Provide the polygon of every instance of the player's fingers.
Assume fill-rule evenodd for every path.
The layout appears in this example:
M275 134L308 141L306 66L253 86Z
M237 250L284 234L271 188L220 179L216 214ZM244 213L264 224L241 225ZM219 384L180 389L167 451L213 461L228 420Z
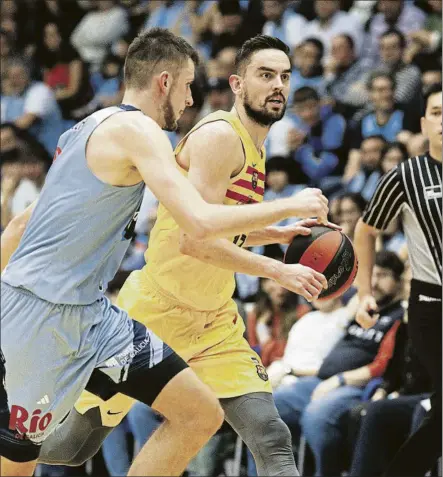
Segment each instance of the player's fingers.
M322 274L314 270L313 271L313 276L321 285L324 289L327 289L328 287L328 283L326 277Z
M305 288L310 294L313 298L317 298L320 293L322 290L322 288L314 285L313 283L307 283L305 286Z
M313 295L311 295L304 287L300 287L296 290L294 290L295 292L296 293L302 296L309 302L311 302L313 299Z
M302 235L306 236L311 234L311 229L307 227L299 226L298 226L296 230L298 235Z

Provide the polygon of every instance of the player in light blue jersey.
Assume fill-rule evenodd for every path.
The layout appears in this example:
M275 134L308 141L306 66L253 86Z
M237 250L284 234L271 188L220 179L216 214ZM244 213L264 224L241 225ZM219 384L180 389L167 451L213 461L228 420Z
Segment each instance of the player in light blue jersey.
M290 216L327 218L327 201L318 190L311 189L296 197L244 207L208 204L176 168L172 148L162 129L173 130L185 108L192 105L191 86L198 55L184 40L165 30L155 29L139 35L130 46L125 66L126 90L122 105L94 113L61 136L49 174L37 203L10 224L2 236L2 267L7 265L2 275L1 292L2 362L0 368L0 446L2 476L32 475L42 444L69 412L82 391L86 389L105 400L120 392L149 405L165 417L165 421L149 440L130 467L129 475L180 475L190 460L222 423L223 413L214 395L173 351L154 334L111 303L104 295L109 281L113 278L129 245L146 183L186 233L198 239L215 238L253 231Z

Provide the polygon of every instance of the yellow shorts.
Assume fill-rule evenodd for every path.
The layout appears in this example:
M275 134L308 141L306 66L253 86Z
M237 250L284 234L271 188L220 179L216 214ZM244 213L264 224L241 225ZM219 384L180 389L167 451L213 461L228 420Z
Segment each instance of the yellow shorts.
M199 311L181 306L174 298L169 296L141 271L134 271L128 278L118 296L117 305L127 311L132 318L142 323L156 334L190 365L202 381L209 385L219 398L228 398L255 392L272 392L268 377L259 357L250 347L244 336L245 326L235 303L232 299L220 309L213 311ZM105 402L85 390L76 404L76 408L81 414L94 407L100 407L103 424L109 426L116 426L128 412L134 400L120 393Z

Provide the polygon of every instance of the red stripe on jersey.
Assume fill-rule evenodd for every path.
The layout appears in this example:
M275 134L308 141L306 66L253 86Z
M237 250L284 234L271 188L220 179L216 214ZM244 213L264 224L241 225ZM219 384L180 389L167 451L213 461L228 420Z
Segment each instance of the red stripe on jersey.
M264 173L258 171L252 167L250 166L249 165L246 171L246 173L253 175L252 174L255 172L257 173L257 177L261 180L265 181L265 174L262 174Z
M226 197L243 203L257 203L257 200L251 198L239 193L233 191L229 189L228 189L226 193Z
M249 190L253 191L257 194L263 196L264 194L264 189L261 187L256 186L255 190L252 183L253 182L242 179L240 179L234 183L234 185L245 188Z

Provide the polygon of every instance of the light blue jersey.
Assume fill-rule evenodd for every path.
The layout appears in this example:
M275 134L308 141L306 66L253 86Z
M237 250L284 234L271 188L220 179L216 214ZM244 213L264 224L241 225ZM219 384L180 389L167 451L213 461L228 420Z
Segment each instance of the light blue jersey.
M35 209L29 221L19 246L2 275L2 280L12 286L25 288L44 300L58 304L84 305L93 303L102 297L109 281L113 279L129 246L144 192L144 183L126 187L112 186L101 181L90 170L86 160L86 146L89 138L98 125L114 114L137 109L123 105L119 107L112 107L96 112L63 134L59 139L55 160L48 174Z

